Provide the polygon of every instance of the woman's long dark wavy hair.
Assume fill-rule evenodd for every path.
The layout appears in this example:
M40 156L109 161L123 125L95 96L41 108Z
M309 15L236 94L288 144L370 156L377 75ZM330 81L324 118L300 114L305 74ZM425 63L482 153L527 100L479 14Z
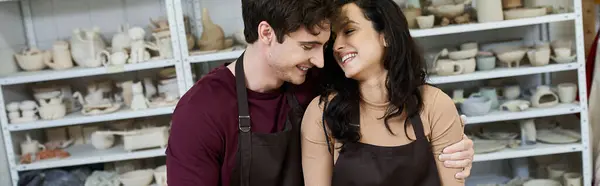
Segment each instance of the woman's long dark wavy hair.
M406 19L398 5L391 0L338 0L336 7L339 13L343 5L354 2L362 11L367 19L371 21L374 29L379 33L383 33L387 46L384 53L383 66L388 72L385 82L388 95L389 105L384 116L385 125L389 132L394 134L389 127L388 120L406 113L407 118L419 114L423 106L423 100L420 88L426 84L426 75L425 62L420 49L410 35ZM321 83L322 87L320 103L324 103L325 107L322 119L327 123L333 137L343 144L350 142L358 142L360 138L359 126L356 120L359 115L359 107L360 95L358 81L345 77L344 73L333 58L333 39L325 50L325 64L321 72L322 76ZM405 130L409 123L405 121L404 125ZM336 95L330 100L331 95Z

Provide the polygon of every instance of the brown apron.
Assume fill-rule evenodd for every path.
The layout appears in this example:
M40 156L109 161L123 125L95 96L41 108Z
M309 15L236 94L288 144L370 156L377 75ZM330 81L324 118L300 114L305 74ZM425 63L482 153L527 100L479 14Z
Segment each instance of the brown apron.
M300 186L304 185L301 163L300 128L301 118L304 112L294 95L285 90L285 96L291 109L287 116L284 131L266 134L251 132L251 120L249 112L244 69L243 68L243 53L237 60L235 67L239 122L238 150L236 154L236 164L231 175L231 186Z
M410 118L417 140L408 144L395 147L385 147L372 145L358 142L345 144L341 150L333 171L332 186L396 186L400 185L405 186L437 186L441 185L436 164L430 144L425 136L422 123L419 114ZM353 123L358 123L360 117L357 113Z

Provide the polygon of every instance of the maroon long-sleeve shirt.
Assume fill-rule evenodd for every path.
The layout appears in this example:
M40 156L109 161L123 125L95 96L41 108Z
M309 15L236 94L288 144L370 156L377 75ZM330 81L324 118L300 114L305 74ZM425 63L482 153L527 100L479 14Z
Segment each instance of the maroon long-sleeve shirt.
M198 81L180 100L172 116L172 123L169 142L166 152L167 158L168 184L175 186L229 186L231 172L235 165L235 157L238 146L238 125L237 100L235 86L235 76L224 66L219 66ZM252 121L252 132L271 133L283 130L287 112L290 108L282 91L260 93L247 89L249 102L249 108ZM313 78L307 77L305 83L296 88L295 94L304 109L315 96Z

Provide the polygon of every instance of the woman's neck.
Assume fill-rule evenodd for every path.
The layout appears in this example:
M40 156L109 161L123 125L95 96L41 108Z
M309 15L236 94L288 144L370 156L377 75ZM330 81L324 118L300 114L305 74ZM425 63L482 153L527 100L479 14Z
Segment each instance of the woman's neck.
M378 74L358 82L359 84L359 88L362 101L363 101L369 105L379 107L383 107L387 106L389 102L388 97L386 85L387 70L383 70L378 73L371 73L374 74Z

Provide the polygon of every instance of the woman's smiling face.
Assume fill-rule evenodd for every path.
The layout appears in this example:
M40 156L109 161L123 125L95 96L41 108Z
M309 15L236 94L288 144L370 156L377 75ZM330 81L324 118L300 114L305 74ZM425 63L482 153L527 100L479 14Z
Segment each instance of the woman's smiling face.
M336 35L333 47L335 59L344 72L346 77L358 80L366 78L369 73L380 73L379 71L383 69L382 59L385 51L384 38L383 34L378 32L374 29L371 21L367 19L362 10L354 3L348 3L342 7L341 16L339 20L333 23L333 28Z

